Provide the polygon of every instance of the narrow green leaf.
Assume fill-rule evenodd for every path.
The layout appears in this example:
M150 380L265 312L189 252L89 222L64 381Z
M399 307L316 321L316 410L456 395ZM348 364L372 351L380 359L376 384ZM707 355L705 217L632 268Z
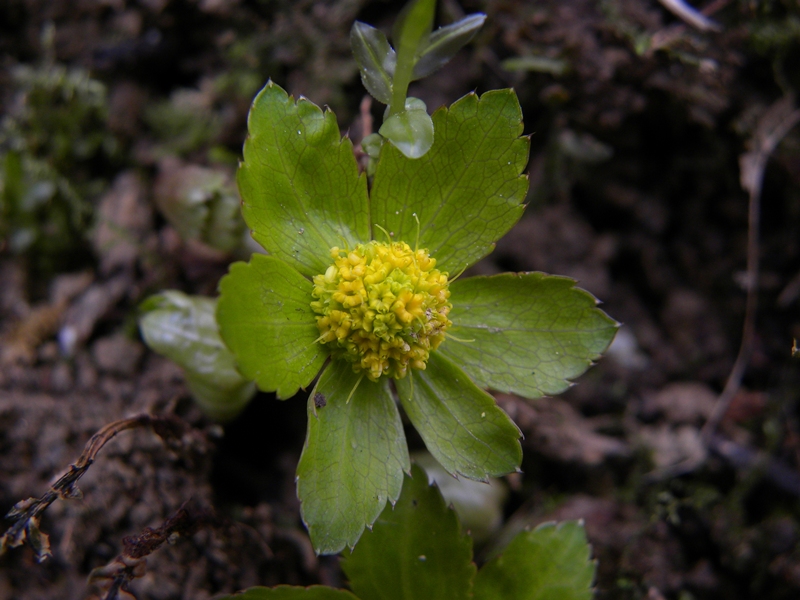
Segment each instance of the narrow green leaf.
M395 46L400 53L406 49L411 57L415 57L426 46L433 27L436 0L411 0L403 9L396 20L393 27L392 36Z
M216 299L189 296L179 291L167 291L149 298L139 307L143 314L138 318L142 336L149 347L172 360L183 368L188 386L194 398L205 412L214 419L227 420L237 415L255 393L255 385L238 372L233 354L226 347L219 334L215 317Z
M447 331L453 335L440 346L439 351L464 369L480 387L515 393L528 398L561 393L570 385L568 381L583 373L608 346L616 333L618 324L597 307L597 301L591 294L576 287L573 279L539 273L507 273L496 276L464 278L454 281L450 286L453 308L449 316L454 325Z
M419 79L433 73L449 61L464 46L471 41L486 19L486 15L477 12L449 25L438 29L431 34L428 43L419 56L413 70L413 79Z
M391 47L385 35L379 30L364 23L356 21L351 29L350 36L351 46L354 57L358 65L363 85L374 98L387 105L391 103L392 85L392 76L394 72L396 63L396 53Z
M583 526L579 522L571 521L557 526L553 523L544 524L531 531L519 533L500 556L490 561L479 571L475 581L474 600L589 600L593 597L591 587L596 566L590 559L590 547L587 542Z
M439 109L432 115L435 133L433 147L421 158L412 161L391 145L384 145L371 191L372 220L393 234L393 238L411 243L419 235L419 245L437 259L437 268L455 275L494 249L494 244L521 216L528 183L527 177L521 174L527 163L529 140L522 136L521 110L513 90L498 90L485 93L482 97L470 93L447 109Z
M495 399L476 386L462 370L436 351L431 354L425 371L413 371L406 377L395 382L403 408L424 441L428 450L449 473L485 482L489 476L503 475L518 469L522 456L518 428L496 404Z
M309 277L324 272L330 263L329 249L334 246L355 245L370 239L366 178L359 175L351 143L347 138L341 139L335 116L329 111L324 111L303 97L296 102L280 87L270 81L255 98L248 120L249 136L244 146L244 160L239 169L238 182L242 200L242 212L254 238L271 254L288 262L301 273Z
M525 55L527 56L512 57L501 62L501 68L510 71L526 71L544 73L550 74L559 77L568 73L571 68L570 62L564 59L533 55Z
M284 399L292 396L302 387L308 386L320 370L328 354L324 347L315 341L319 335L310 305L311 299L312 283L287 264L273 257L255 254L249 263L238 262L231 265L229 272L220 282L220 297L217 309L217 320L222 338L236 358L241 373L247 378L255 381L261 390L277 392L278 398Z
M253 587L238 593L220 598L218 600L358 600L356 596L345 590L336 589L326 586L319 586L303 587L282 585L273 588L261 587Z
M412 81L414 67L418 55L426 45L432 29L436 0L411 0L402 10L395 23L392 34L397 54L395 71L392 82L392 99L388 108L390 116L403 111L409 83Z
M427 113L425 103L415 98L406 98L406 110L389 116L379 129L379 134L387 139L406 157L410 159L417 159L425 155L431 147L434 141L434 127L432 119Z
M308 400L308 432L297 472L297 487L303 517L316 552L323 554L337 553L345 547L355 545L366 526L371 526L388 501L395 502L401 491L404 473L410 466L406 442L399 414L386 379L375 383L353 372L349 364L342 360L330 362Z
M438 489L428 484L428 479L421 467L413 465L410 478L405 478L402 493L395 507L387 506L374 525L371 532L366 532L354 550L345 554L342 567L350 582L350 587L361 600L465 600L469 598L476 569L472 561L472 540L462 530L454 511L447 507Z

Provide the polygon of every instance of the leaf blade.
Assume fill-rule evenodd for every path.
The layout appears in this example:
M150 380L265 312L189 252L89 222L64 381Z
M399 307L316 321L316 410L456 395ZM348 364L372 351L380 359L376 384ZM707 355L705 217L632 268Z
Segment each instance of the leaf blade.
M418 159L425 155L431 147L434 141L434 124L427 112L425 104L420 100L413 98L406 98L406 110L394 114L388 117L379 129L379 134L387 139L406 157L410 159Z
M386 380L373 382L353 372L349 364L342 360L331 362L320 378L309 399L308 410L308 433L297 471L297 490L301 503L301 511L316 551L325 554L339 552L343 547L355 545L366 526L370 526L381 513L387 501L393 502L400 496L404 472L410 468L407 446L399 415Z
M238 593L222 597L218 600L358 600L353 594L345 590L336 589L326 586L317 585L305 587L281 585L270 588L261 586L253 587Z
M310 303L311 299L312 283L286 263L274 257L255 254L249 263L238 262L231 265L229 272L220 282L220 297L217 308L217 320L222 338L235 357L240 370L245 377L255 381L260 389L276 393L280 399L291 397L301 388L308 386L322 367L328 353L316 340L319 335Z
M349 138L341 138L335 116L301 97L296 103L282 88L270 81L255 98L248 117L248 137L244 146L244 159L236 176L242 198L242 212L255 240L273 255L284 260L308 278L324 271L329 264L329 251L332 246L353 245L370 239L370 230L365 176L359 175Z
M414 371L407 377L396 381L397 391L406 414L422 437L429 451L449 473L485 482L490 476L503 475L518 469L522 455L519 430L491 396L476 386L462 370L437 351L432 352L425 371Z
M467 16L454 23L438 29L431 34L427 45L420 54L414 67L413 76L415 80L430 75L445 64L464 46L472 40L485 21L487 15L480 13L476 13Z
M392 38L398 53L412 61L412 69L418 53L427 43L432 30L436 3L435 0L411 0L402 10L395 22L392 33Z
M441 600L466 600L469 596L476 570L472 561L472 540L462 530L454 511L447 507L437 487L428 485L428 479L421 467L414 465L411 470L411 477L406 477L401 495L394 507L386 507L370 532L366 532L356 547L343 558L342 567L350 582L350 587L361 600L415 600L426 598Z
M391 103L392 89L392 76L394 72L396 61L396 53L391 47L385 35L379 30L365 23L355 21L351 29L350 38L353 55L358 65L363 85L374 98L387 105Z
M569 520L557 526L553 523L546 523L533 530L518 534L500 556L491 560L479 571L475 580L474 600L589 600L593 597L591 587L596 566L590 559L590 550L582 524Z
M539 273L506 274L460 279L450 284L452 308L449 316L453 324L449 331L460 339L448 338L438 350L461 366L479 386L531 398L561 393L570 385L569 381L583 373L607 348L615 334L618 324L597 307L597 300L587 292L576 287L573 279Z
M529 140L522 136L521 108L512 90L495 90L481 95L469 94L456 102L448 109L439 109L432 116L435 134L433 145L424 157L411 160L390 145L384 145L370 194L372 222L393 233L396 240L415 240L419 231L419 245L437 259L437 269L452 273L459 272L490 252L496 242L521 217L528 179L521 173L527 163Z
M255 389L253 382L244 378L237 369L234 356L225 345L220 336L215 317L216 299L190 296L178 291L170 290L148 298L140 307L139 327L143 338L150 348L177 363L183 369L190 392L206 414L217 420L227 420L236 416L253 396Z

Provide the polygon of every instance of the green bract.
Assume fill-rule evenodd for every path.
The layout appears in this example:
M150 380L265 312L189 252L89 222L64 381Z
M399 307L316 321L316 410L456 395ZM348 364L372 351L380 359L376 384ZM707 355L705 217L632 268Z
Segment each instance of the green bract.
M528 139L522 135L521 109L511 89L469 95L432 115L435 137L431 150L419 159L408 158L392 145L383 145L371 187L359 172L350 141L340 135L334 115L301 97L297 102L271 81L256 97L249 118L249 133L238 177L245 221L270 256L254 255L249 263L235 263L221 283L217 315L221 336L235 356L242 375L285 400L320 377L308 398L308 434L296 477L303 516L317 552L332 553L353 545L389 502L396 502L410 462L394 392L431 453L452 474L480 480L518 470L521 458L520 431L481 386L531 397L562 390L609 345L617 324L596 307L596 300L567 279L535 273L510 274L453 281L455 276L487 254L522 214L528 179L522 174L527 161ZM345 300L356 288L351 277L341 298L322 284L337 258L374 241L387 246L401 242L435 260L435 268L449 277L450 323L425 360L411 359L407 373L396 367L373 380L356 371L357 360L332 359L331 330L349 352L371 344L377 353L395 338L376 342L369 328L362 328L363 344L346 337L357 327L350 319L371 320L367 313L338 315L335 330L317 322L357 300ZM414 313L416 287L403 283L394 293L386 282L372 288L382 295L376 310ZM396 334L414 337L433 317L425 309ZM374 320L392 334L391 315ZM409 293L401 307L393 295L404 291ZM326 313L320 302L335 302ZM366 249L351 262L355 269Z

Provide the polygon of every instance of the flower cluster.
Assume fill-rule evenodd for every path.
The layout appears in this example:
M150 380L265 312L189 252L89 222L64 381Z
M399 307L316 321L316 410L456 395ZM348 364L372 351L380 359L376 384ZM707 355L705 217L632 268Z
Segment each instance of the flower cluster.
M406 376L409 368L424 369L431 350L435 350L445 338L445 331L451 324L447 316L452 306L448 301L449 295L447 275L435 269L436 261L423 249L414 251L404 242L384 243L372 241L349 251L334 247L329 251L334 262L324 273L314 277L312 310L317 314L316 321L320 334L319 341L330 346L332 358L351 362L355 373L364 372L370 380L377 381L383 374L398 379Z

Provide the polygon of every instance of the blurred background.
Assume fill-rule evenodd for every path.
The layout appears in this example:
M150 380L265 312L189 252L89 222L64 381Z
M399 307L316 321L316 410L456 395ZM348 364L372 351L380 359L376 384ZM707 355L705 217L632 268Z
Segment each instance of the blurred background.
M519 223L471 273L535 270L574 277L623 325L609 353L564 396L533 401L497 396L525 434L523 474L504 481L507 492L488 499L503 515L475 546L478 560L493 554L520 528L549 520L583 518L598 562L598 599L797 598L800 594L800 362L793 355L793 340L800 336L800 111L800 6L792 0L711 0L687 4L653 0L441 1L437 25L476 11L488 14L483 30L441 71L412 85L410 92L433 110L473 91L513 86L520 99L531 144L529 207ZM158 525L190 498L222 516L224 522L159 550L133 588L139 599L206 598L252 585L343 583L336 557L314 557L299 518L293 475L305 434L305 398L282 402L260 393L239 418L223 426L208 420L191 401L180 368L144 347L137 326L137 304L165 288L213 297L228 264L254 251L239 215L235 176L251 99L270 78L293 94L330 107L355 143L365 134L359 106L365 94L349 50L349 29L356 18L389 32L402 3L381 0L3 0L0 4L0 512L29 496L38 496L76 459L90 435L111 421L145 411L175 412L195 428L177 451L146 431L126 433L109 444L81 483L85 498L54 504L42 520L55 556L40 566L30 548L13 549L0 559L0 598L97 598L85 577L120 554L122 538ZM383 106L369 109L379 124Z

